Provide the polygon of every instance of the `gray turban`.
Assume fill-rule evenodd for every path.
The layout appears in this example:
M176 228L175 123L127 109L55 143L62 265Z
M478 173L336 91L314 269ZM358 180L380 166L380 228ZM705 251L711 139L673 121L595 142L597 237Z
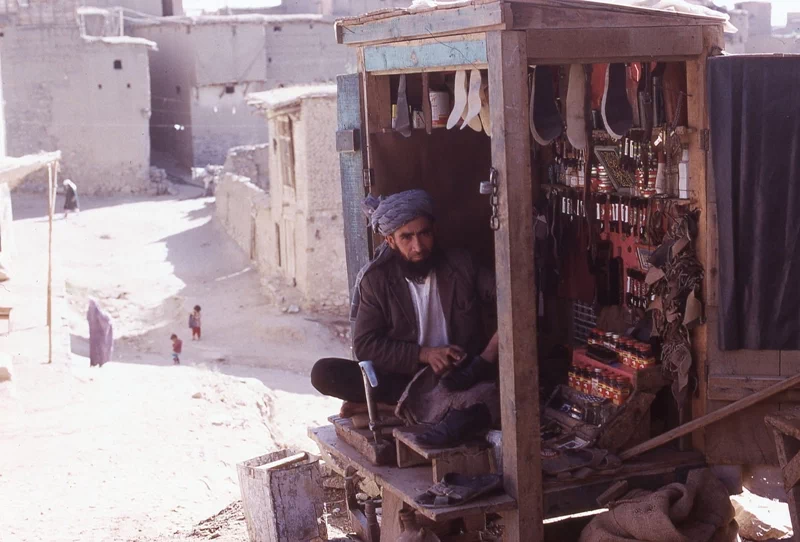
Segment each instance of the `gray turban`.
M426 191L419 189L405 191L391 195L385 198L377 198L371 195L364 200L362 208L369 218L373 230L384 236L390 235L406 224L417 218L423 216L433 219L434 215L432 198Z
M419 189L414 189L391 195L385 198L377 198L371 195L362 202L362 209L369 218L373 230L384 236L390 235L400 228L417 218L424 216L433 219L433 199L426 191ZM391 255L391 251L385 241L375 250L374 258L363 267L357 275L352 296L350 319L355 322L360 304L360 284L364 274L372 268L388 260Z

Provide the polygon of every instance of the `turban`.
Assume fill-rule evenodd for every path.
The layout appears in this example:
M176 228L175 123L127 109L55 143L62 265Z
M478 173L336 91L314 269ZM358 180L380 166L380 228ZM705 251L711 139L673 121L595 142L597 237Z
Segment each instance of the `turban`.
M384 236L390 235L403 226L417 218L424 216L433 219L434 215L433 208L433 199L425 190L415 189L401 192L380 199L370 195L363 201L362 208L369 218L372 229Z
M433 219L433 199L426 191L419 189L414 189L379 198L370 195L362 202L362 209L369 218L373 230L384 236L388 236L415 219L423 216ZM388 260L391 255L391 251L385 241L375 250L374 259L367 263L359 272L356 279L352 296L350 319L354 322L356 318L360 304L360 284L366 272Z

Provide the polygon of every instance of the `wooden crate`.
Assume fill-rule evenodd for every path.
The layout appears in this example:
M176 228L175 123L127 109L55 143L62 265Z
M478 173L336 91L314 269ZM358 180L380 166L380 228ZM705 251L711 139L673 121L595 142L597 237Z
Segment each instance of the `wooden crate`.
M321 542L327 538L325 524L317 521L322 514L324 496L318 458L308 455L302 460L274 467L269 466L296 453L292 450L282 450L245 461L236 465L248 532L251 542Z

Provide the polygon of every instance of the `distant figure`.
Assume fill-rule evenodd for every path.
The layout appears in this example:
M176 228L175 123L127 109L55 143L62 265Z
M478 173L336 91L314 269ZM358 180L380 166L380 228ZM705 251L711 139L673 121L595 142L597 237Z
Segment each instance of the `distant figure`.
M87 314L87 318L89 326L90 360L90 366L101 366L111 360L113 349L113 328L110 317L100 309L95 300L90 299Z
M64 218L66 219L70 211L79 212L79 203L76 185L69 179L65 179L63 182L63 186L65 191L64 214Z
M193 312L189 316L189 326L192 331L192 340L200 340L201 336L201 307L195 304Z
M173 364L177 365L181 363L179 357L182 351L182 341L178 338L176 334L172 334L171 339L173 348L172 355Z

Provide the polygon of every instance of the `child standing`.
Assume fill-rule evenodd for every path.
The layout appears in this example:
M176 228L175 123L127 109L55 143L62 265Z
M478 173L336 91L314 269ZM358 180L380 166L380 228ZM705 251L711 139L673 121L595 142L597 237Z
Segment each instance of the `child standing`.
M177 365L180 364L179 356L182 350L182 341L178 338L176 334L172 334L170 338L171 338L173 349L172 354L173 364Z
M189 326L192 331L192 340L200 340L201 336L201 308L199 305L195 305L193 312L189 316Z

